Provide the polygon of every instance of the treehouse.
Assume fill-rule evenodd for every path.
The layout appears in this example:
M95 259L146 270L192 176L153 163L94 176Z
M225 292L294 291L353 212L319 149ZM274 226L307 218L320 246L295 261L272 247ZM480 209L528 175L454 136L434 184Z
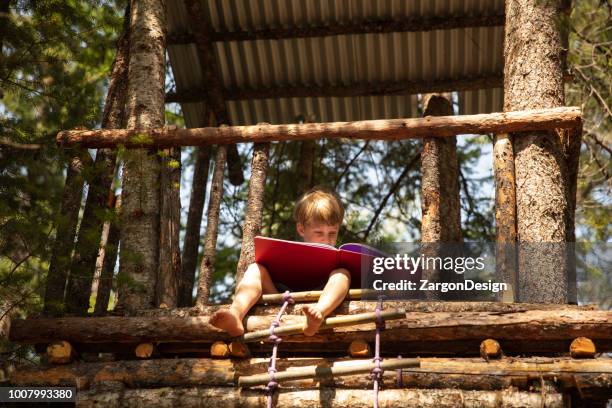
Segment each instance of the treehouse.
M107 313L109 287L98 286L98 300L93 316L86 314L94 268L83 272L85 286L65 274L56 279L61 291L48 290L46 315L11 321L10 340L36 346L46 364L16 369L10 379L12 386L76 386L78 406L199 406L456 407L531 407L604 406L612 394L612 361L605 353L612 351L612 313L590 305L576 305L576 280L567 264L560 268L557 259L497 256L499 274L514 288L504 302L386 301L363 301L361 289L353 290L313 337L303 335L304 306L318 300L320 291L264 295L244 320L246 334L233 339L209 323L210 315L223 306L208 303L225 172L234 184L246 182L236 144L254 143L237 281L254 258L253 239L260 231L270 142L313 141L328 137L348 141L421 139L422 242L461 242L456 138L466 134L493 134L497 242L572 242L575 177L581 133L581 109L563 106L563 82L573 80L564 63L564 37L555 21L570 10L568 2L504 1L256 1L168 0L133 0L124 37L119 41L103 129L61 131L56 138L60 146L93 148L110 156L120 144L130 154L124 163L121 238L121 271L143 288L119 290L117 307ZM179 146L198 146L208 156L215 154L199 282L176 266L178 233L166 216L178 194L163 187L164 180L176 180L177 169L161 169L162 188L154 193L158 156L146 152L163 149L162 161L174 156ZM163 126L163 103L180 103L186 128ZM164 65L167 50L176 88L164 92ZM185 243L198 249L199 228L187 229ZM155 210L139 201L137 191L161 205ZM52 312L54 302L66 305L67 316ZM112 281L112 268L103 268L102 277ZM158 252L145 252L151 242L159 242ZM139 261L122 255L130 251L143 255ZM125 109L125 124L112 114ZM194 306L190 295L196 284L198 293Z

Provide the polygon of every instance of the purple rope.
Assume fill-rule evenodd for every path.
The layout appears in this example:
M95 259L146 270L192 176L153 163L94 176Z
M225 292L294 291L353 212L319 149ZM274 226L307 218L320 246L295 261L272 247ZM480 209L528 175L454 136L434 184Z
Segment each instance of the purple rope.
M274 329L280 326L280 320L288 305L295 303L289 291L285 291L283 294L283 298L284 302L272 324L271 322L269 340L274 343L268 371L270 378L270 380L266 387L267 399L267 407L272 408L273 396L274 390L278 387L278 383L275 379L275 373L277 372L276 365L277 352L279 343L283 340L275 334Z
M375 356L373 360L375 363L375 368L373 368L371 376L374 382L373 386L374 396L374 408L378 408L378 398L379 384L382 379L382 372L381 363L382 359L380 356L380 333L384 328L384 321L381 316L383 298L379 297L377 305L375 310L376 316L376 323L375 346Z

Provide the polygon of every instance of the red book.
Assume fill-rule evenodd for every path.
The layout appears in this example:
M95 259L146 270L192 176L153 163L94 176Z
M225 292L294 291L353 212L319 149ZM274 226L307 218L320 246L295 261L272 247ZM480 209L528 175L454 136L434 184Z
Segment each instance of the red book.
M280 282L295 291L310 290L326 283L331 271L341 267L346 268L351 274L351 288L357 288L361 287L361 274L362 262L367 265L368 260L376 256L384 256L380 251L362 244L351 243L342 245L338 248L325 244L290 241L258 236L255 239L255 261L267 268L274 282Z

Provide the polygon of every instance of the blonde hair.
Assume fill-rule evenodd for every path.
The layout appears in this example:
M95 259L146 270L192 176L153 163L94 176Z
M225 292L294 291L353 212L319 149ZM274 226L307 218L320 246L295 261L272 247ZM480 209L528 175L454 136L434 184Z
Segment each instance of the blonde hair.
M343 220L345 210L338 196L332 191L324 187L317 186L304 193L297 202L293 214L294 220L298 223L305 225L311 222L322 223L329 225L340 225Z

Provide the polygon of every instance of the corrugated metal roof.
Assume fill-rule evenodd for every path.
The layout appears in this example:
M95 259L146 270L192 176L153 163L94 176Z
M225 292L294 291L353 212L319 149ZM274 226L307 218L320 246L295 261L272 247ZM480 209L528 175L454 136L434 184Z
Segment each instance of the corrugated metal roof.
M418 81L498 74L503 73L503 26L494 26L415 32L354 34L292 39L215 42L215 48L224 87L228 89L246 89L290 85L346 85L387 81ZM346 23L357 20L423 16L494 15L503 13L504 0L401 1L397 0L202 0L209 23L215 31L231 31ZM227 105L232 125L263 123L291 123L301 114L318 121L344 121L417 116L417 95L393 95L388 96L320 97L303 97L228 101ZM169 55L178 90L204 87L195 44L169 46ZM503 102L502 88L460 91L458 101L461 114L468 114L501 111ZM169 32L189 31L189 20L182 0L168 0ZM188 128L203 125L201 116L204 107L202 103L183 103L183 111Z

